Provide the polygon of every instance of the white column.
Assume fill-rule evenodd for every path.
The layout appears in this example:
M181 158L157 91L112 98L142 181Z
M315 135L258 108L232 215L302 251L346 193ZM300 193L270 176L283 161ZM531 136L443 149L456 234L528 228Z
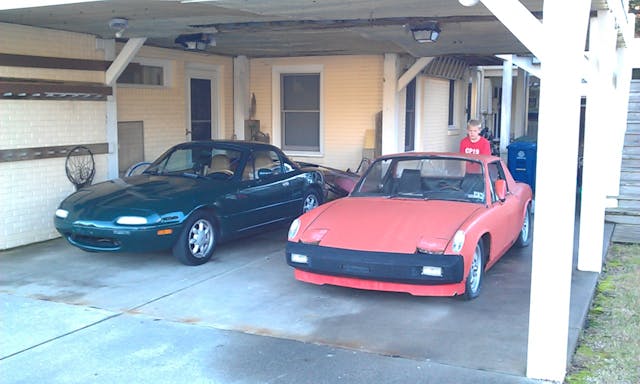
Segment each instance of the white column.
M106 127L106 138L108 146L107 165L107 179L114 179L119 177L118 150L117 119L117 100L116 93L117 89L115 81L111 84L112 90L112 95L107 97L106 106L106 115L105 119ZM104 49L104 60L114 60L116 56L115 40L104 40L98 39L97 44L99 49ZM107 75L105 71L105 85L106 83Z
M607 207L617 207L617 197L620 192L620 179L621 159L627 125L627 118L631 80L632 67L640 67L640 46L639 39L634 39L635 21L635 16L630 14L627 16L628 24L620 24L625 42L624 46L617 48L616 53L617 59L615 73L617 79L614 94L614 102L615 108L611 113L612 121L610 122L611 134L611 149L614 154L608 159L608 172L604 175L606 182Z
M398 54L385 54L384 59L384 65L383 104L382 129L382 155L400 151L399 144L399 130L398 117L399 109L397 85L398 74L399 70L398 58Z
M597 18L592 19L589 36L590 60L593 67L588 80L584 140L579 245L578 269L585 271L600 272L602 265L602 253L606 192L606 186L603 179L608 172L605 159L616 157L610 144L610 135L615 133L606 128L606 134L603 128L609 126L608 115L610 110L615 109L612 83L613 73L617 36L613 16L609 11L599 11Z
M517 71L515 93L515 97L513 116L514 117L513 121L514 125L512 130L514 134L513 137L516 138L526 135L527 114L528 106L527 98L528 86L527 88L528 80L528 75L522 68L518 68Z
M249 80L250 74L249 61L246 56L238 56L233 59L234 101L234 131L235 137L239 140L244 140L244 124L245 120L250 118L249 114L250 98L250 89Z
M511 117L512 96L513 74L513 64L510 58L503 62L501 110L500 123L500 150L501 154L507 153L507 147L510 141L511 131Z
M578 67L582 57L590 6L590 0L577 0L572 2L558 1L545 1L543 7L544 26L541 44L545 50L541 56L543 79L541 83L537 160L535 232L532 247L532 265L527 366L527 377L558 381L562 382L566 373L574 226L575 189L575 173L577 164L580 98L579 87L581 80L579 71L571 70ZM559 45L557 41L561 35L563 43Z

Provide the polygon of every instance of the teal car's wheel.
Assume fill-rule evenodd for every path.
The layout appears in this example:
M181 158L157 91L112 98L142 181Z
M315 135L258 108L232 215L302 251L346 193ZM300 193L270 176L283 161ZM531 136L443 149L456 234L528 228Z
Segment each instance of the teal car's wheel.
M316 192L312 191L308 191L305 195L305 196L303 200L302 213L305 213L319 206L320 204L320 200Z
M516 243L518 247L526 247L530 244L532 235L531 224L531 214L530 205L528 205L525 214L524 220Z
M210 260L216 245L216 228L212 219L207 215L201 212L195 212L192 216L185 224L182 232L173 248L173 254L182 264L193 266L203 264Z
M474 299L479 296L484 273L484 254L482 245L482 241L479 241L475 249L470 268L465 285L465 292L462 298L466 300Z

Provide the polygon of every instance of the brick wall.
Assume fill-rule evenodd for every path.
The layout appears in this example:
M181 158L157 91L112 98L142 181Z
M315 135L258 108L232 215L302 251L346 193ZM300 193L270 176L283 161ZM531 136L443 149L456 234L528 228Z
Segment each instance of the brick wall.
M0 204L4 214L0 219L0 250L58 237L53 224L53 214L59 202L75 189L65 175L65 158L0 162ZM11 149L81 144L106 143L106 103L98 101L22 100L0 100L0 149ZM103 59L103 52L96 49L95 37L85 35L38 29L24 26L0 23L0 52L5 53L89 59ZM0 66L0 76L18 78L102 82L105 76L102 72L6 67ZM94 181L104 180L106 176L106 155L95 155L96 171Z

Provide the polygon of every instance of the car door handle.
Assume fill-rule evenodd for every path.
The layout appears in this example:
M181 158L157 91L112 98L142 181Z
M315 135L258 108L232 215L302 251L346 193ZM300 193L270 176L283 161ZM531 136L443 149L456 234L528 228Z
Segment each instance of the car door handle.
M286 181L282 183L282 186L287 187L290 185L289 181Z

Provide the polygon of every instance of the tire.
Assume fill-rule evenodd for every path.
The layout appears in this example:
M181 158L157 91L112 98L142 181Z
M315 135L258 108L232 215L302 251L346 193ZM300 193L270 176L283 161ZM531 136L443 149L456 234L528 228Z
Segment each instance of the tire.
M175 257L182 263L186 265L193 266L204 264L210 260L216 245L217 229L211 217L203 212L196 212L187 220L179 237L172 250Z
M467 300L471 300L477 298L480 294L482 282L484 275L484 253L481 239L476 246L473 257L471 266L465 282L465 292L462 296L462 299Z
M303 196L305 196L303 200L302 209L301 208L302 214L303 214L319 206L321 201L317 192L313 191L309 191Z
M529 204L526 209L525 215L522 227L519 233L518 238L516 242L517 247L521 247L520 248L529 246L532 237L531 218L531 205Z

